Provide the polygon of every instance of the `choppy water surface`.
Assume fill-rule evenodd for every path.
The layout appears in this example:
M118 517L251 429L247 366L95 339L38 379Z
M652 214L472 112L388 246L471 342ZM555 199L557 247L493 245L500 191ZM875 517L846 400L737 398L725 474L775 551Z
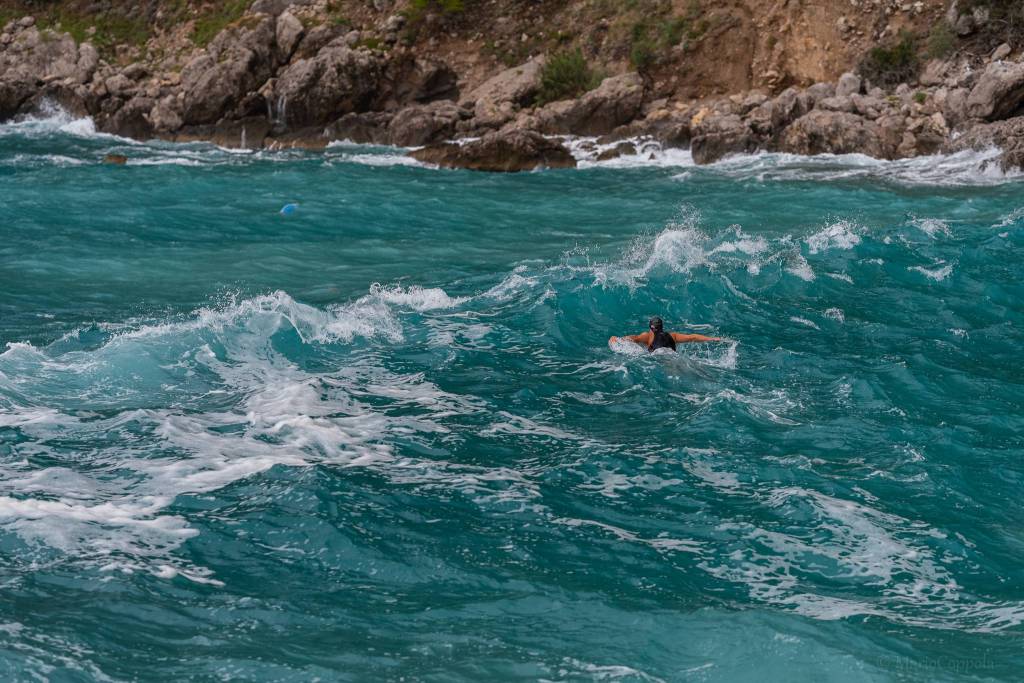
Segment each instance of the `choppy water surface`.
M565 171L496 176L410 166L394 151L335 145L324 153L235 154L202 146L142 145L94 134L88 123L59 118L0 126L0 675L7 680L442 680L755 681L1020 680L1024 675L1024 368L1024 198L1022 182L982 169L990 153L885 164L861 158L746 157L696 169L686 153L658 153ZM607 346L609 335L640 332L655 313L673 328L727 336L733 343L689 345L676 357ZM129 155L126 168L98 163L107 151Z

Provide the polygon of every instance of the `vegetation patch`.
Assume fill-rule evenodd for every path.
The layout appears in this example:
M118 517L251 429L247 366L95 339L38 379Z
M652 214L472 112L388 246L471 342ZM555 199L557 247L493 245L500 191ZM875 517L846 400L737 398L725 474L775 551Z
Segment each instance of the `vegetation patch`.
M326 19L327 23L333 26L350 28L354 25L346 13L342 4L337 0L330 0L326 5ZM314 23L310 17L303 20L304 26L306 22ZM312 25L307 25L306 28L312 28Z
M15 9L10 8L0 7L0 29L6 26L10 21L21 18L25 13Z
M859 73L874 85L886 87L909 81L917 74L920 64L914 38L911 34L903 33L898 43L888 47L880 46L871 49L864 57L859 66Z
M48 11L36 14L37 24L41 28L54 30L70 34L76 43L89 42L93 44L104 58L111 59L115 54L118 45L127 45L139 47L144 46L151 36L151 24L143 17L116 13L112 11L100 14L75 11L69 8L59 7L51 7Z
M474 0L411 0L408 8L403 13L406 19L406 24L403 34L404 41L411 44L417 40L428 14L434 13L448 20L461 16Z
M541 74L541 83L537 101L539 105L560 100L573 98L595 88L600 84L601 76L599 72L590 67L581 50L577 48L556 53L547 60Z
M956 35L950 26L946 21L941 21L934 26L928 36L926 49L928 57L934 59L945 59L955 52L957 44L957 39Z
M240 20L251 3L250 0L223 0L209 6L196 18L191 38L197 46L206 47L223 29Z
M643 19L632 26L630 44L630 62L639 72L645 72L663 61L671 49L677 46L686 47L688 43L700 40L710 27L710 22L705 18L700 4L697 0L693 0L688 6L685 14L681 16L673 15Z

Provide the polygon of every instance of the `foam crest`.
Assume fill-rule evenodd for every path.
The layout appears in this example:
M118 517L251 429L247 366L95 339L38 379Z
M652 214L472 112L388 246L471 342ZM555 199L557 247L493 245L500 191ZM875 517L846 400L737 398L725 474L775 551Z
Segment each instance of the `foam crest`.
M696 166L689 149L665 147L659 142L648 137L634 137L601 144L595 137L567 137L562 140L577 161L579 169L598 168L619 169L648 167L671 168L684 168ZM602 155L621 145L631 145L634 151L610 158L600 159Z
M862 242L858 233L860 228L847 221L839 221L828 225L805 240L810 254L816 254L831 249L851 249Z
M999 160L1003 153L997 147L978 151L970 150L951 154L928 156L892 161L876 159L862 154L804 156L781 153L761 153L728 157L708 167L710 171L736 178L763 181L821 181L830 182L860 179L888 181L911 186L971 186L994 185L1017 181L1024 177L1024 173L1017 171L1006 173L1001 170Z
M391 304L407 307L420 312L452 308L460 305L469 299L463 297L451 297L441 288L425 288L418 286L412 286L408 288L397 286L386 286L375 282L370 288L370 298L378 299Z
M937 218L916 218L912 220L912 225L923 232L929 237L934 239L940 236L947 237L952 235L948 222Z
M139 144L134 141L114 135L97 132L93 119L86 117L75 117L52 101L44 101L36 114L22 117L0 125L0 137L11 136L18 136L30 138L38 138L61 134L68 135L80 138L114 140L128 144Z
M942 554L939 548L950 541L946 535L925 525L874 508L866 504L795 486L753 493L766 507L779 511L778 524L760 527L745 522L724 524L719 528L735 536L735 540L723 545L720 557L702 562L702 569L719 578L745 586L753 599L782 607L815 619L834 620L858 616L878 616L899 624L985 633L1010 629L1024 622L1024 604L1011 602L989 603L963 592L947 565L959 559ZM838 580L873 588L886 598L885 602L856 600L811 591L816 578L831 582ZM786 519L809 518L810 522L794 526L785 524Z
M270 294L239 300L232 298L223 306L201 308L185 321L154 324L118 334L111 343L179 335L185 332L209 331L222 335L238 332L254 333L266 337L285 327L293 328L305 343L351 342L356 337L371 337L379 335L396 340L402 339L401 327L389 308L383 302L361 299L349 304L335 305L323 310L296 301L282 290Z
M954 264L948 264L944 261L940 260L931 268L926 268L922 266L917 266L909 267L908 270L917 272L923 275L929 279L938 282L947 279L952 273L954 268Z

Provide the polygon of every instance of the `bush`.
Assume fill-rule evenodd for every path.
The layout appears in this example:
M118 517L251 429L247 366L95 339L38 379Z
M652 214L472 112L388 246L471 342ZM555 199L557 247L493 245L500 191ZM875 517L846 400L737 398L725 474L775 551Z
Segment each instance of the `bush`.
M438 10L444 14L449 14L462 12L465 8L465 0L412 0L410 7L411 12L421 15L433 8Z
M711 24L703 18L701 4L696 0L691 0L684 15L680 16L676 15L663 16L654 20L644 19L633 25L631 33L630 52L630 63L639 71L644 72L658 64L670 50L687 42L699 40L707 31Z
M862 60L858 69L861 75L874 85L881 86L891 86L911 80L916 74L920 65L915 46L913 36L904 33L900 41L892 47L885 47L879 46L871 49Z
M956 36L952 29L946 21L940 21L932 30L929 35L927 42L927 54L929 58L936 59L944 59L953 53L956 48Z
M645 38L633 42L630 53L630 61L633 67L638 71L642 73L648 71L651 67L655 65L658 59L654 45L650 40Z
M559 100L573 98L596 87L601 81L599 74L590 67L580 49L558 52L551 56L544 65L541 75L541 84L538 96L538 105Z
M420 36L422 26L427 15L432 11L437 12L443 17L449 19L458 17L464 12L467 3L473 0L411 0L408 8L402 12L407 22L403 34L403 40L408 43L414 43Z

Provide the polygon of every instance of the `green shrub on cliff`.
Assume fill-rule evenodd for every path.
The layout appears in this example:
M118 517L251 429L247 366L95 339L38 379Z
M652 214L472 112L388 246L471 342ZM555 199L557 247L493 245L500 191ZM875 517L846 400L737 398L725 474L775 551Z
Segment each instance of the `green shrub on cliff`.
M544 65L541 75L541 85L537 100L541 105L554 101L576 97L596 87L601 81L600 75L589 66L581 50L577 49L559 52L551 56Z
M630 63L637 71L642 73L647 71L657 63L658 59L658 55L654 43L648 39L644 38L639 40L635 40L632 44L630 52Z
M707 19L703 18L703 11L700 3L696 0L691 0L683 16L671 15L651 18L646 17L633 25L630 38L630 61L633 67L641 72L647 71L665 59L673 48L681 45L685 47L687 42L699 40L707 31L710 25Z
M870 50L862 60L859 66L859 73L874 85L883 86L891 86L908 81L917 73L920 65L913 36L905 32L898 43L889 47L878 46Z
M954 52L956 48L956 36L952 29L946 21L941 21L932 28L927 40L927 54L929 58L936 59L944 59Z
M462 12L465 8L465 0L413 0L410 4L410 9L413 13L422 14L432 9L439 11L443 14L450 14Z

